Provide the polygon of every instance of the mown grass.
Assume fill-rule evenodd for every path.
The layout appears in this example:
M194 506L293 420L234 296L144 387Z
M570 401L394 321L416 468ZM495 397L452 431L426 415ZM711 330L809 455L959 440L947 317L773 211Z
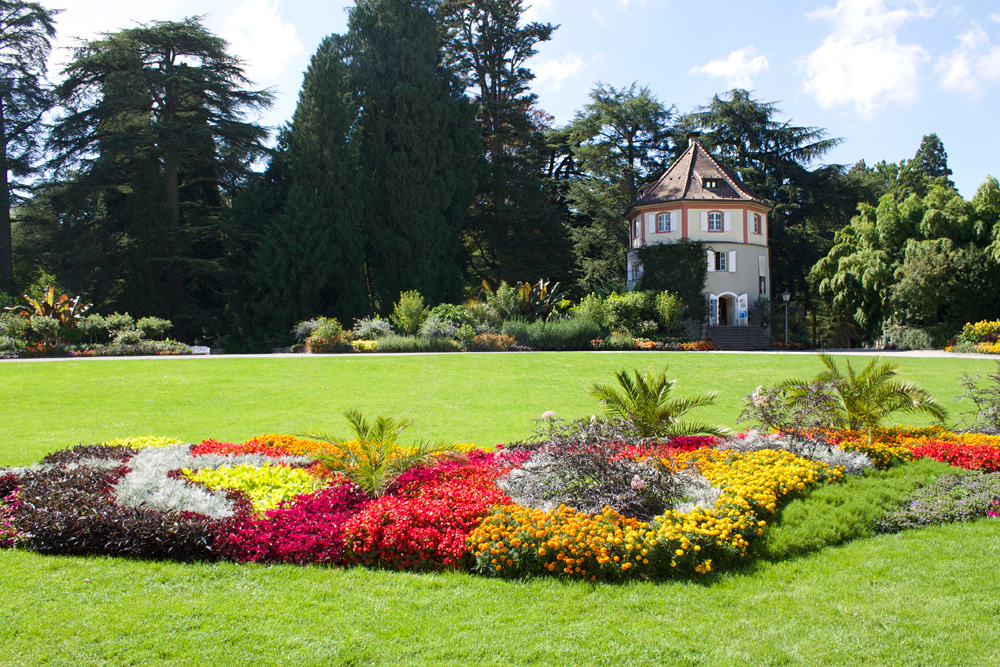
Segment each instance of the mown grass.
M0 362L0 465L26 465L52 450L124 436L149 434L170 435L194 442L207 438L240 441L260 433L300 433L317 427L335 434L349 432L342 412L354 408L369 414L412 415L417 418L411 437L490 445L525 437L543 411L554 410L560 418L586 417L598 411L598 403L586 394L595 380L612 381L615 369L670 366L669 376L677 379L676 396L720 391L716 405L693 413L698 418L735 427L743 396L757 386L795 375L810 377L823 368L814 355L745 355L702 353L509 353L367 356L305 356L290 358L189 358L142 360L89 359L48 362ZM956 415L964 408L950 403L962 391L957 379L964 373L986 373L997 368L993 360L964 358L900 358L904 378L921 383ZM853 357L855 368L869 361L867 357Z
M0 627L0 664L9 665L441 665L833 665L1000 665L995 622L1000 609L998 521L985 519L966 525L953 525L858 541L807 557L720 577L709 585L685 583L594 586L543 579L513 583L458 574L429 575L287 566L190 565L123 561L117 559L44 557L19 551L0 555L0 587L4 592L4 622Z
M858 540L795 559L758 565L702 583L591 585L542 579L512 583L462 574L431 575L314 567L160 563L101 558L46 557L18 551L0 551L0 588L4 622L0 624L0 665L735 665L1000 665L995 620L1000 613L1000 521L988 520ZM121 435L160 433L195 440L207 437L237 440L262 432L296 432L315 426L340 430L343 410L355 407L371 413L416 415L415 436L490 444L524 436L543 409L568 417L590 415L597 406L585 393L595 379L609 379L615 369L669 364L680 394L719 389L720 404L698 416L733 426L741 397L754 387L791 375L811 375L821 367L814 357L797 355L629 354L555 353L268 359L83 360L70 362L0 364L0 465L27 463L54 449ZM946 402L961 391L956 379L964 372L993 371L993 361L968 359L901 359L902 371Z

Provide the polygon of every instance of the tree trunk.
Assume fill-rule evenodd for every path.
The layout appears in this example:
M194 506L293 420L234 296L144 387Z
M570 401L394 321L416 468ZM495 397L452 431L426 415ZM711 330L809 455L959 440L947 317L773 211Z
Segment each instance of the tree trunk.
M0 290L5 291L13 295L13 263L11 217L11 202L8 172L6 125L3 100L0 96L0 143L0 186Z

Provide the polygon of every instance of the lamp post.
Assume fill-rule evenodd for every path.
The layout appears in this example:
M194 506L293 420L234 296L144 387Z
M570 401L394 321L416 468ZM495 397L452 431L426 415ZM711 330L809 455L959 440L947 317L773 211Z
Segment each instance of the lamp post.
M785 339L785 345L788 346L788 305L791 295L787 290L781 294L781 296L784 302L784 317Z

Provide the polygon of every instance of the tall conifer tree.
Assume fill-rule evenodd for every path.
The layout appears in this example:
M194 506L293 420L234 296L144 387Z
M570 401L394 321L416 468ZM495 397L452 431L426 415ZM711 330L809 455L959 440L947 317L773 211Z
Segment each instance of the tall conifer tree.
M281 173L278 196L284 203L270 220L263 241L255 254L250 275L258 295L253 306L260 331L285 332L296 322L320 315L333 316L345 324L370 312L365 288L363 244L359 227L359 195L356 145L351 136L358 110L350 87L345 39L335 34L323 40L306 71L294 119L282 138L285 150L271 169Z
M466 213L475 189L475 150L474 108L464 96L457 78L443 64L441 39L431 3L407 0L360 0L350 17L353 66L352 77L362 109L358 120L361 196L358 216L364 226L366 241L366 272L374 307L385 313L403 290L418 289L432 304L461 298L462 278L460 235Z

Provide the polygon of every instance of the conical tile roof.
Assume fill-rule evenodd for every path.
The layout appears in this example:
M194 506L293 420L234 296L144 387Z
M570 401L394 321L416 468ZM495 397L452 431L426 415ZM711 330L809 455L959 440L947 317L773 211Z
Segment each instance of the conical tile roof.
M724 201L728 200L747 201L773 208L768 202L754 194L739 178L736 174L723 166L702 147L695 136L689 138L688 148L658 179L640 188L640 198L629 207L630 212L634 207L680 200ZM706 187L705 181L715 181L715 187Z

